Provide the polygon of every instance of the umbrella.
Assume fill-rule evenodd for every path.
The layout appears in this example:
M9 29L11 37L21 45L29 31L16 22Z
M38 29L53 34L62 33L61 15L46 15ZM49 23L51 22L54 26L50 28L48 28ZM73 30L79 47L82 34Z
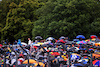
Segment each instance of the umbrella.
M28 43L21 42L21 44L26 46L27 44Z
M39 45L45 44L40 42L39 42L36 44L41 44Z
M33 63L37 63L35 60L31 59L29 59L29 63L33 64ZM28 60L26 60L22 63L25 64L27 64L28 62Z
M82 59L77 62L83 62L83 64L88 64L86 63L90 60L88 59Z
M73 39L74 42L78 42L80 40L78 39Z
M80 41L76 42L76 44L87 44L87 42L85 41Z
M19 58L18 61L23 62L25 60L23 58Z
M0 44L0 48L1 47L4 45Z
M74 52L71 56L71 60L79 59L80 57L80 55L75 53Z
M89 51L93 51L94 49L93 48L89 48Z
M49 37L45 40L48 41L54 40L54 38L53 37Z
M100 66L100 60L94 60L93 62L93 66L94 65Z
M62 36L58 39L66 39L64 38L66 37Z
M61 43L65 43L65 40L61 39L57 42Z
M91 40L91 41L95 41L97 39L94 38L92 39Z
M80 38L85 39L85 36L83 35L79 35L75 37L79 39Z
M37 49L38 47L37 46L33 46L33 48Z
M95 46L100 46L100 43L95 43Z
M38 39L36 40L41 39L43 38L40 36L36 36L35 39Z
M33 44L33 46L40 46L40 44Z
M53 52L53 53L50 54L52 55L61 55L57 52Z
M44 66L46 65L41 62L37 63L33 66L37 66L39 64L41 66L46 67Z
M11 65L13 65L16 61L16 59L11 59Z
M93 53L92 56L96 58L100 57L100 54Z
M94 35L89 36L92 38L90 39L98 38L96 37L98 36Z
M84 67L84 65L80 63L76 63L76 64L73 65L75 66L79 66Z
M20 54L19 57L24 57L24 55L22 54Z

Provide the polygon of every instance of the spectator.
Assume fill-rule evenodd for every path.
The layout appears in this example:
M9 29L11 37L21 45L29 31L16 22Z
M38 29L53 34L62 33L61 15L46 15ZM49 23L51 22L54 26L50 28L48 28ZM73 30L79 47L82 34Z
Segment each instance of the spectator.
M15 40L14 45L17 45L17 40Z
M28 45L30 45L32 43L30 38L28 38Z

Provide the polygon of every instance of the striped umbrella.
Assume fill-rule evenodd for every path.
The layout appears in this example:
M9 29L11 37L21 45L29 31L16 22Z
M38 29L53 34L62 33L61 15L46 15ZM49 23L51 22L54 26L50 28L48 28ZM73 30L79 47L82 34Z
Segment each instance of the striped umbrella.
M93 65L95 65L99 67L100 67L100 60L95 60L94 62L93 60Z

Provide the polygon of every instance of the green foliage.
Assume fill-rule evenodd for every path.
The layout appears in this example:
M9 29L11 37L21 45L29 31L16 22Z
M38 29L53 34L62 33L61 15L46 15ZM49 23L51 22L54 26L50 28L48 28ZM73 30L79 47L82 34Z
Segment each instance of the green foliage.
M6 26L2 29L3 35L4 33L5 38L12 40L12 39L14 40L20 38L23 40L27 39L28 37L32 37L32 33L31 32L33 28L33 22L38 19L36 18L39 17L35 15L35 11L39 6L38 2L36 1L35 1L27 0L29 1L25 0L27 1L23 0L25 1L21 2L17 5L16 3L12 2L9 6L10 9L8 13L7 12ZM11 39L9 38L13 38Z
M88 37L91 34L96 34L91 32L94 32L92 31L96 32L98 31L93 30L89 30L92 28L93 24L94 24L94 20L98 17L100 17L100 14L98 14L100 10L100 3L96 2L98 1L92 0L50 0L45 3L47 4L37 10L37 13L40 15L38 20L36 21L32 32L33 34L33 39L36 35L40 35L44 37L45 38L49 36L54 36L52 37L58 38L62 35L71 37L71 38L75 37L78 33L82 33ZM98 23L96 22L95 22L96 25ZM99 24L99 21L98 22Z
M25 40L29 37L32 37L34 39L35 36L39 35L43 37L44 38L48 38L46 37L53 36L54 38L58 38L63 35L65 36L69 36L70 38L74 38L78 33L82 33L87 37L88 37L92 34L98 34L100 29L100 2L95 0L2 0L0 3L0 30L1 40L3 39L7 39L11 41L16 40L14 39L22 38L20 39Z

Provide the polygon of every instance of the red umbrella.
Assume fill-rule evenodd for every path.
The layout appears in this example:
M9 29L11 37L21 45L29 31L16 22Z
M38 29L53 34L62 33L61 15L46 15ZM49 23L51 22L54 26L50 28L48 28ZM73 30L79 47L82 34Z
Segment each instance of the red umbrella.
M93 65L98 65L96 66L100 67L100 60L94 60L93 63Z
M19 57L24 57L24 55L22 54L20 54Z
M50 55L61 55L57 52L54 52Z
M36 46L32 46L36 49L39 47Z
M96 38L98 37L95 35L91 35L91 37L90 35L91 39Z
M1 47L4 45L0 44L0 48Z
M66 42L62 39L60 40L59 41L59 42L64 43Z

